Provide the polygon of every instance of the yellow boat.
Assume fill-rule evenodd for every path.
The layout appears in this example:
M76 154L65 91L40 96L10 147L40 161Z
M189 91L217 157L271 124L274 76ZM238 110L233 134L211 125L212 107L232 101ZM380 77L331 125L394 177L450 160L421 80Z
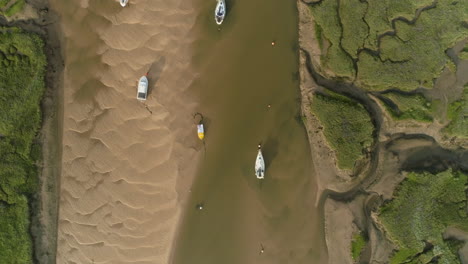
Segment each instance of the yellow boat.
M204 129L203 124L198 124L197 127L198 136L200 140L203 140L204 138Z

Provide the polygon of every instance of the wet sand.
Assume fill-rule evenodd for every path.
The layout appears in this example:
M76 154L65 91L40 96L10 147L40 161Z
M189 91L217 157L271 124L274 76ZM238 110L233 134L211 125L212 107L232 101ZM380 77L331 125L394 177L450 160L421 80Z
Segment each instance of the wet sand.
M186 190L190 183L202 145L197 141L195 124L192 115L196 105L188 92L188 88L195 75L190 66L191 55L190 48L194 38L191 31L196 15L190 1L130 1L129 6L122 8L117 1L65 1L51 0L51 8L60 14L64 41L63 55L65 60L64 77L64 105L62 173L60 183L60 200L58 236L57 263L167 263ZM149 99L144 103L136 101L136 85L139 77L148 72L149 83Z
M172 263L178 264L191 263L196 264L227 263L325 263L324 241L321 229L321 212L316 202L316 186L307 139L300 115L300 101L298 67L297 30L297 15L296 2L256 0L252 1L227 1L228 13L219 31L214 22L213 13L214 3L210 1L199 1L200 15L196 28L201 40L196 46L194 63L201 73L194 83L193 88L200 98L200 111L204 114L206 123L206 155L202 161L180 229ZM254 163L257 152L257 145L260 141L263 145L263 151L266 163L266 175L263 181L257 180L254 173ZM203 211L195 208L200 202L204 205ZM275 40L275 46L270 45Z

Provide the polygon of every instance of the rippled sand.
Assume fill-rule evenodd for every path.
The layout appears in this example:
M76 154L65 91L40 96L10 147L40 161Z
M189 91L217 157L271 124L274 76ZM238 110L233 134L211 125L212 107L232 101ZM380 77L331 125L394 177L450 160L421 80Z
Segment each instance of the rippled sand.
M191 30L195 20L195 13L190 1L176 0L130 0L129 6L122 8L116 0L70 1L52 0L51 7L60 14L64 39L65 74L64 79L63 160L60 199L57 263L167 263L181 210L181 202L193 175L200 145L196 138L195 122L192 116L196 106L187 91L195 75L190 68L190 47L194 39ZM137 79L149 71L150 91L146 104L136 101L136 89Z

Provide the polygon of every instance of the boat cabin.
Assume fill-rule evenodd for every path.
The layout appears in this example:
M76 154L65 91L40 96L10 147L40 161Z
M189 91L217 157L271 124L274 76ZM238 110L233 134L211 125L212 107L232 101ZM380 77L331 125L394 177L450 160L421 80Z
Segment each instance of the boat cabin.
M137 99L141 101L145 101L147 99L148 85L148 80L146 76L142 76L139 81L138 83L137 94Z

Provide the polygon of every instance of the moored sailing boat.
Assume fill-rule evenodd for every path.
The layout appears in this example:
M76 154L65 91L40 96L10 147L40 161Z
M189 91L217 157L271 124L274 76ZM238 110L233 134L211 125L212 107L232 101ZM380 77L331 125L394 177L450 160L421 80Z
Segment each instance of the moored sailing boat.
M225 0L218 0L217 3L215 10L215 20L218 25L221 25L224 19L226 13L226 9Z
M256 160L255 165L255 174L258 180L259 179L264 179L265 168L265 164L261 149L261 145L259 143L258 147L258 151Z

